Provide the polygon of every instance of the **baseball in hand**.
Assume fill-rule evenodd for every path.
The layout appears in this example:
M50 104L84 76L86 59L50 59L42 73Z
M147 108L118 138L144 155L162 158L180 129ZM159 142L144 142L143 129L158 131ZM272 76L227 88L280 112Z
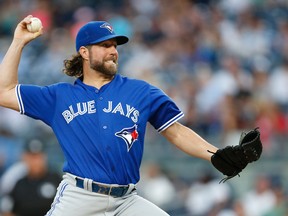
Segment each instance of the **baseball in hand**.
M31 19L31 23L27 24L27 27L28 31L34 33L39 31L42 26L42 23L40 19L36 17L32 17Z

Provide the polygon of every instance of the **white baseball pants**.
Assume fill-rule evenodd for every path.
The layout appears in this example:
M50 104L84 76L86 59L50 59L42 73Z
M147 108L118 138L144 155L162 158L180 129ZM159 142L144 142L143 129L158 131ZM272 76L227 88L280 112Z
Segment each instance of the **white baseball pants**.
M93 192L77 187L76 186L76 182L74 176L70 174L65 174L57 190L57 193L51 206L51 208L46 215L47 216L115 216L170 216L157 206L145 199L138 195L137 194L136 190L132 191L134 187L123 196L121 197L114 197Z

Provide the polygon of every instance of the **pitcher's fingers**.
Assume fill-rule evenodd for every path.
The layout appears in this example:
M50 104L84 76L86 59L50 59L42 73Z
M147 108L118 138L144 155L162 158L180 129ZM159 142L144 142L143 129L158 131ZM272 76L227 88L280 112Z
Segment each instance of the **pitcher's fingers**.
M34 16L30 15L27 16L18 24L21 25L22 28L27 29L27 24L31 23L31 18Z
M40 30L34 33L32 34L34 34L34 38L36 38L42 35L43 33L43 26L39 29Z

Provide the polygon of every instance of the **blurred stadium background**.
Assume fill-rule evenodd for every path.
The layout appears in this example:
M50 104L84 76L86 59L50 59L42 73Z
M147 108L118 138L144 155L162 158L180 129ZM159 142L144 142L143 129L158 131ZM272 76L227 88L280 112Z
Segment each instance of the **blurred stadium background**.
M44 26L44 35L25 48L19 71L19 82L44 85L65 81L74 82L62 73L63 60L75 53L74 41L75 33L82 24L91 20L107 20L114 26L115 32L130 36L130 42L123 47L119 47L120 59L119 65L121 74L143 79L161 88L174 99L185 114L182 123L188 126L216 146L237 145L241 131L260 127L264 148L263 155L259 162L251 164L241 173L241 177L236 177L225 184L226 189L212 190L198 203L206 203L209 208L204 215L241 215L238 204L245 206L245 197L257 188L260 176L270 181L266 189L274 196L273 205L266 212L241 214L254 216L286 216L288 180L287 162L288 156L288 2L284 0L182 0L175 1L159 0L85 0L0 0L0 59L2 59L11 41L16 24L28 14L41 18ZM160 188L165 184L161 180L153 182L153 178L161 172L165 179L171 183L170 188L153 195L156 203L175 216L202 215L191 209L197 202L189 193L189 189L198 184L203 176L208 174L218 181L223 177L208 163L188 156L177 150L147 125L148 129L143 160L143 180L139 185L139 192L146 196L152 195L153 187ZM0 107L0 175L20 159L24 139L31 137L43 137L48 145L49 164L52 169L61 173L63 158L57 142L51 130L42 123L21 115L15 112ZM261 204L255 203L254 208L262 208L272 202L264 198ZM222 194L219 203L213 201L208 205L213 194Z

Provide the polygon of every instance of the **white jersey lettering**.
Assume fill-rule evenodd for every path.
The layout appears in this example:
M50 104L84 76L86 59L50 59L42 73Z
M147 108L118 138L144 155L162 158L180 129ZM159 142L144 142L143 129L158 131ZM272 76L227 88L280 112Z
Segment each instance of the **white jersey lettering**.
M131 113L136 109L134 107L130 107L130 105L126 104L126 106L127 112L126 117L130 118Z
M112 112L113 113L117 113L118 111L121 115L125 115L123 109L122 105L123 104L119 103L118 104L114 109Z
M69 122L73 120L74 117L73 116L69 110L65 110L62 114L62 115L66 121L67 123L68 125L69 123Z
M81 105L80 107L81 103L77 103L77 107L78 113L81 115L85 115L83 114L87 113L87 104L86 103L82 103L83 109L82 111L81 109Z
M108 101L108 108L104 108L103 111L107 113L110 113L112 110L112 101Z
M136 123L138 120L138 118L140 114L138 110L136 110L133 112L133 116L131 118L134 123Z
M88 114L96 113L95 102L93 99L92 101L88 101L87 103L88 107Z
M134 108L134 107L127 104L126 105L126 110L122 108L124 107L121 102L119 103L114 107L113 108L113 103L112 101L108 101L108 106L102 110L106 113L111 113L115 114L119 113L119 114L131 119L135 124L138 120L139 115L140 115L139 111Z
M89 114L96 113L95 102L94 100L91 101L79 103L76 104L76 108L74 111L73 105L70 105L68 110L63 111L62 114L62 115L67 123L68 124L76 117L79 115L83 115L87 113Z

